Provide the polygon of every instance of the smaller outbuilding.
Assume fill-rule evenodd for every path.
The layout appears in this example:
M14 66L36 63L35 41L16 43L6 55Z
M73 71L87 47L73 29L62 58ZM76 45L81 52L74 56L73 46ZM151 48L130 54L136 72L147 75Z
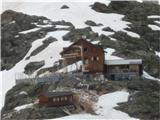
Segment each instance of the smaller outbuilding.
M59 92L52 92L40 93L42 94L38 95L38 97L39 103L38 101L39 106L55 107L68 105L72 105L74 102L73 98L74 94L73 92L69 91L61 91Z
M105 68L104 73L107 78L113 80L127 80L136 79L136 78L141 76L143 73L143 67L142 60L140 59L126 59L128 60L122 59L118 59L120 60L106 60L105 63Z

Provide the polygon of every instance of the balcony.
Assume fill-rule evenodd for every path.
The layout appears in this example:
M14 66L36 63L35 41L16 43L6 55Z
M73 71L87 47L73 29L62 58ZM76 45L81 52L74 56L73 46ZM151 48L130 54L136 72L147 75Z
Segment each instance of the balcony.
M64 58L72 58L81 57L81 56L80 52L76 52L72 53L66 53L61 56Z
M111 68L110 73L115 74L137 74L138 72L138 70L134 70L126 69L112 69Z

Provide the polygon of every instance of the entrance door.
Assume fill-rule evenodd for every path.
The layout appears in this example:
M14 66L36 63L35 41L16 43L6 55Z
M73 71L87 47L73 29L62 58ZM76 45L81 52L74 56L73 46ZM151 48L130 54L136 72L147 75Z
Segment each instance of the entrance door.
M111 76L111 80L115 80L115 75L113 73Z

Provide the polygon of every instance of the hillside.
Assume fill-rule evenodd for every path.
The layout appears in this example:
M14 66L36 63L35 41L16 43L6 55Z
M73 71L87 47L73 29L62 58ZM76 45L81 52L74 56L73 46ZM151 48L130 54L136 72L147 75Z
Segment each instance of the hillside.
M83 23L76 23L77 20L74 19L74 12L73 15L73 19L69 21L65 17L59 19L67 20L66 23L61 21L54 23L54 21L50 20L45 17L39 17L27 15L22 13L18 13L10 10L2 13L2 70L6 69L7 70L12 68L18 62L23 59L31 47L31 43L36 40L42 38L46 36L47 32L60 30L64 30L69 31L66 35L63 35L63 39L72 41L81 36L86 35L90 40L95 41L100 44L105 48L112 48L117 51L113 55L119 56L123 58L142 58L144 61L144 70L154 77L159 77L158 71L159 55L159 51L160 53L158 42L159 44L159 32L158 28L159 24L159 17L155 17L152 15L159 16L160 6L154 3L122 2L111 2L108 6L105 4L97 2L86 8L90 14L92 13L97 14L99 17L106 18L101 20L97 19L86 14L85 18L81 18L81 22L85 21L82 26L79 25ZM41 48L37 48L39 52L43 50L48 47L43 45L44 46L38 46ZM36 29L32 32L26 33L20 32L26 30L33 29L33 31L35 27ZM66 10L65 9L64 13L70 12L71 10L76 8L74 7ZM55 25L62 25L62 28L59 29L55 28ZM38 52L32 51L31 56L35 56ZM67 25L71 26L71 30L64 27ZM59 12L63 13L62 9L59 8ZM39 27L44 25L49 25L46 27ZM156 30L152 29L153 26L155 26ZM118 22L118 25L113 24ZM77 14L79 12L77 9ZM98 13L103 13L103 15ZM25 42L20 42L23 40ZM25 45L27 47L22 47ZM95 10L96 12L92 11Z
M99 96L99 100L96 104L95 113L77 111L70 115L69 115L63 111L62 107L39 107L37 104L37 97L40 92L45 85L20 84L15 86L7 92L6 96L5 105L2 110L2 120L17 119L15 120L28 119L55 119L53 118L66 119L80 118L84 119L88 118L93 119L100 119L98 118L107 119L132 119L136 120L140 119L157 120L160 118L158 103L159 105L159 84L157 81L142 79L141 80L125 81L107 81L103 83L96 82L96 87L93 89L98 93L106 90L106 94ZM76 84L75 80L67 80L65 79L55 84L50 85L48 86L54 90L58 87L62 87L74 88L75 84Z
M138 34L139 38L132 37L127 35L126 33L122 31L118 31L113 34L115 35L111 35L118 41L116 41L119 46L111 46L118 51L114 54L120 56L124 58L142 58L144 61L144 67L145 71L149 72L151 76L159 77L159 56L155 53L160 52L159 42L160 40L160 34L158 26L160 26L159 22L160 18L155 16L160 14L160 6L156 4L152 4L148 2L141 3L135 2L121 2L113 1L107 6L104 4L98 3L98 2L93 4L92 7L95 11L105 13L105 14L112 13L117 13L125 15L122 19L131 23L128 28L125 28L125 30L133 32ZM157 26L157 29L155 29L150 26Z
M95 44L101 45L108 53L108 57L105 59L122 58L142 58L144 63L144 73L151 75L153 80L160 77L159 71L160 67L159 63L160 59L160 49L159 45L160 37L160 5L155 3L147 2L140 3L138 2L121 2L113 1L104 3L106 2L70 3L22 3L19 7L15 7L16 3L8 4L1 15L2 37L1 41L2 45L2 56L1 60L2 64L1 71L2 77L2 102L5 103L6 110L10 110L19 105L27 104L34 101L35 94L30 96L31 101L25 101L21 103L17 101L11 108L6 105L8 101L12 101L12 97L4 101L5 94L7 93L7 98L17 86L11 89L15 84L16 75L20 73L20 78L27 75L31 76L42 75L45 73L52 72L62 68L62 62L60 54L63 48L68 46L78 38L85 35L88 40ZM119 108L116 108L128 113L131 116L135 117L134 112L140 118L144 119L153 115L156 120L158 112L154 114L150 111L144 111L138 110L143 113L138 115L137 111L132 111L131 110L122 106L130 105L128 106L137 108L135 103L122 103ZM148 86L152 88L140 93L140 95L144 95L143 99L147 98L150 94L145 95L148 91L152 91L154 95L152 96L150 100L155 97L155 101L154 105L156 106L158 97L156 92L152 86ZM153 83L157 91L159 83ZM63 111L59 110L62 116L66 115ZM145 101L145 106L148 102L151 106L152 102ZM51 118L55 116L48 117L41 115L45 118ZM138 105L141 104L142 101L138 101ZM143 83L149 85L144 80ZM44 10L45 6L49 9ZM137 95L134 99L138 100ZM43 110L38 109L41 113ZM138 90L141 88L133 88ZM153 111L157 111L156 107ZM147 117L146 113L150 113ZM16 113L14 117L18 116ZM35 118L33 114L32 118ZM60 117L58 114L56 117ZM124 88L129 89L125 86Z

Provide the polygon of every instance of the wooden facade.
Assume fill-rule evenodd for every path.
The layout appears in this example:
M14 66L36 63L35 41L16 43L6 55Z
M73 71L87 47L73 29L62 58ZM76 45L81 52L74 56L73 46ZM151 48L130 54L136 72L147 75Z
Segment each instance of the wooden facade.
M74 93L72 92L46 92L48 93L43 93L38 96L39 104L38 102L39 106L41 106L54 107L61 106L70 105L74 103L73 97Z
M100 47L91 43L84 39L79 39L68 47L63 49L64 50L60 53L64 61L65 66L78 62L78 61L82 61L81 71L84 73L88 73L85 75L91 75L93 78L93 75L97 75L99 77L102 75L109 79L115 80L126 79L132 79L141 76L143 71L142 60L140 59L130 59L124 60L126 59L116 60L107 60L107 63L105 60L106 58L105 57L103 48Z
M77 61L82 60L82 72L87 73L102 73L104 70L104 52L103 48L102 48L99 46L93 44L84 39L80 39L74 43L67 48L64 48L62 52L60 53L61 55L64 59L64 64L67 65L71 64Z

